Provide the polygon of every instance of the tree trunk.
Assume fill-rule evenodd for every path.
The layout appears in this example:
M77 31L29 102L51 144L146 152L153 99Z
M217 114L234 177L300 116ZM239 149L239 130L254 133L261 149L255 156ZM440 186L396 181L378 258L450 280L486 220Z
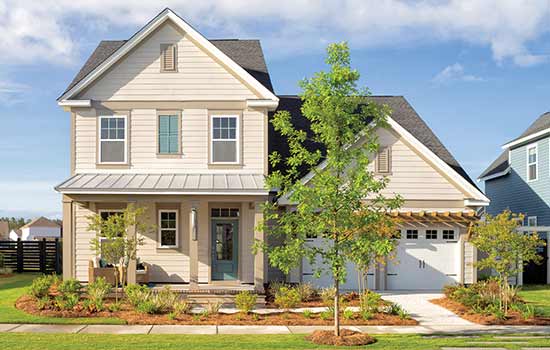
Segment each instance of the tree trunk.
M335 278L334 281L335 290L334 303L334 333L336 336L340 336L340 329L339 308L339 282L338 278Z
M115 300L117 304L118 302L118 274L119 276L118 268L116 267L114 268L115 286Z

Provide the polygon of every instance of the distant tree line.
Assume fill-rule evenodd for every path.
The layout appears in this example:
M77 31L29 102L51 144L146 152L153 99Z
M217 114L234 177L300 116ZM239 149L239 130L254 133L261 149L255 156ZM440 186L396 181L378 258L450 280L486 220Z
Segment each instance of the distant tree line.
M30 219L26 219L21 217L20 218L10 217L0 217L0 221L7 221L9 226L9 230L11 231L13 229L17 229L23 226L29 222L30 222Z

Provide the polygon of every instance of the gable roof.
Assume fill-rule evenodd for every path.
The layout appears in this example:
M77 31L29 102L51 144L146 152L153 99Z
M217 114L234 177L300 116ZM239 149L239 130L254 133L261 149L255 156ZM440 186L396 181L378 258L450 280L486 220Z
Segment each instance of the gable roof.
M403 96L372 96L368 98L376 103L388 105L392 111L390 119L411 135L449 167L464 181L471 187L471 191L483 198L484 196L476 185L457 161L439 139L417 113ZM301 110L302 102L299 96L279 95L279 106L277 110L288 110L292 117L291 121L296 128L303 130L311 136L310 121L302 115ZM270 122L269 129L269 152L277 151L281 155L283 159L289 156L290 152L286 140L279 135L274 129L273 125ZM310 150L314 150L319 149L324 152L321 146L309 140L305 145ZM277 170L283 170L285 164L281 163L277 168L270 168L270 171ZM269 114L272 117L275 112Z
M214 45L232 59L269 90L273 92L273 88L261 46L260 41L256 40L224 39L215 39L209 41ZM63 94L67 92L89 74L128 41L126 40L103 40L98 45L76 75L68 86Z
M55 222L48 219L44 217L39 217L34 219L30 222L20 228L21 229L33 227L49 227L60 228L60 225Z
M521 134L516 138L503 145L504 150L478 177L479 180L487 180L507 174L509 167L508 150L513 147L545 135L550 133L550 112L546 112L541 115Z
M70 99L104 73L114 64L123 57L133 48L146 38L154 30L165 22L170 20L203 48L208 53L218 58L231 70L265 99L277 101L277 97L273 93L267 70L259 42L252 40L243 41L237 40L225 40L232 43L220 43L221 41L211 41L206 38L171 10L166 8L137 32L129 40L117 41L103 41L96 49L62 95L57 100L61 102ZM246 51L255 56L248 58L246 53L240 52L246 45Z

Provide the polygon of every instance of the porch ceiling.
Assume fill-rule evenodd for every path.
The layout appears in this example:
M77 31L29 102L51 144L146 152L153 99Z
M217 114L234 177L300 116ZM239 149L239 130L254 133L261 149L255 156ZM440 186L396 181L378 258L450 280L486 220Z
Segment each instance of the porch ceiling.
M119 193L130 194L223 194L254 194L265 195L269 193L265 188L264 176L260 174L136 174L102 173L100 174L77 174L71 177L55 188L59 192L66 194L79 194L98 193L115 194Z

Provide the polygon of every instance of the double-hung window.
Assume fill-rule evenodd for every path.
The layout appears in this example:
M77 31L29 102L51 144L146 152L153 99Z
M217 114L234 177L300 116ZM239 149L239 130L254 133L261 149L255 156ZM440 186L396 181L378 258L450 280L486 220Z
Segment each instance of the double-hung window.
M122 164L127 163L127 116L123 115L116 115L112 116L100 116L99 119L100 124L99 139L99 163Z
M211 122L211 163L218 163L235 164L239 162L239 117L235 115L213 115Z
M527 147L527 173L528 181L532 181L537 180L538 176L538 156L537 145L535 144L536 145L531 145Z
M178 214L177 210L160 210L159 213L158 236L159 247L164 248L174 248L178 247Z
M163 154L180 154L180 120L179 113L159 113L158 118L158 153L162 155Z

